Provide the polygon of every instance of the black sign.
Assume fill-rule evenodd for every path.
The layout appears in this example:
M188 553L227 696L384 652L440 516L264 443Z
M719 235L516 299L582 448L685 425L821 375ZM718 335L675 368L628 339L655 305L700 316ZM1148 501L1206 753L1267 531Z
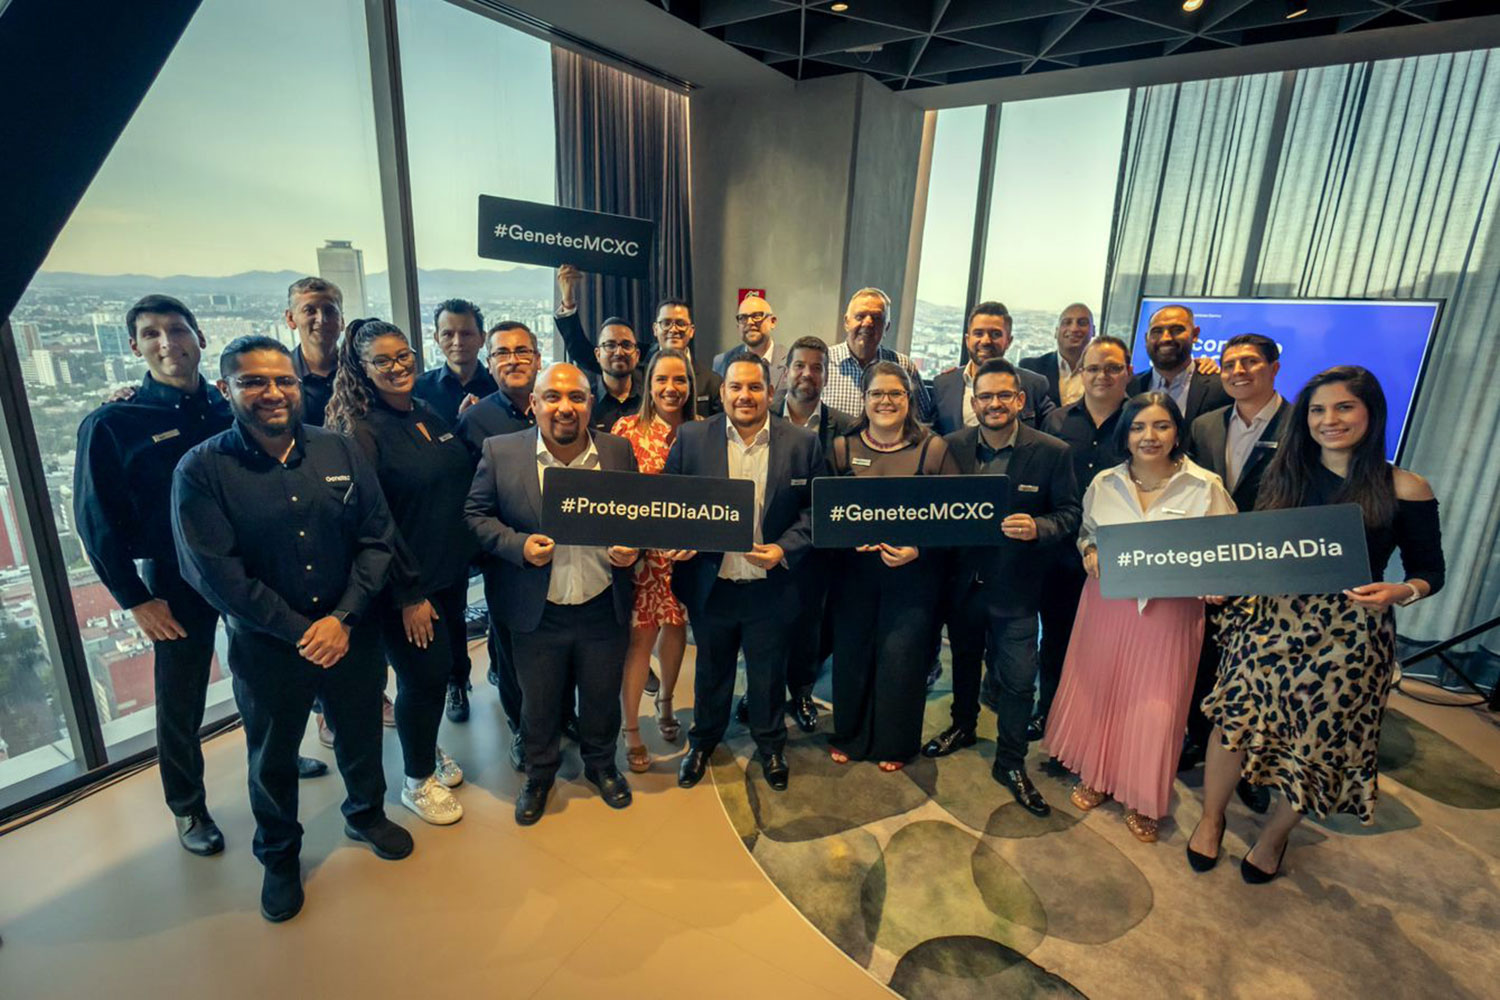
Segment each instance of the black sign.
M1345 504L1176 520L1100 526L1097 541L1102 595L1112 598L1184 597L1206 595L1262 595L1331 593L1372 582L1360 506Z
M623 216L556 207L551 205L480 195L478 207L478 255L486 258L552 266L571 263L584 271L642 279L648 277L655 227L652 221Z
M814 479L812 499L814 546L829 548L846 548L881 542L905 546L979 546L1000 544L1003 538L1000 526L1010 507L1010 482L1008 476L976 475L970 476L850 477L825 477Z
M542 532L559 544L621 545L633 548L684 549L713 552L747 552L753 546L754 484L749 480L558 468L549 468L544 472L542 502Z

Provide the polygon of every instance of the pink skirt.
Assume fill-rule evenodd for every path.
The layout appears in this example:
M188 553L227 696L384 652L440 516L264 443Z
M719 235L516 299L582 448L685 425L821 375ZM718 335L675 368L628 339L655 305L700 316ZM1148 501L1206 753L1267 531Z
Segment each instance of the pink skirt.
M1124 806L1153 819L1165 817L1181 748L1203 638L1205 605L1197 598L1151 599L1141 614L1134 599L1102 598L1097 579L1089 578L1083 592L1044 739L1048 750L1090 788L1108 794Z

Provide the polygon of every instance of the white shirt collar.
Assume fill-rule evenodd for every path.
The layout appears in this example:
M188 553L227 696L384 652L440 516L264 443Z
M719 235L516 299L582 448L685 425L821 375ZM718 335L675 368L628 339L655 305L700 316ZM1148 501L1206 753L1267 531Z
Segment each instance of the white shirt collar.
M589 435L587 448L570 462L565 463L558 459L548 448L539 430L536 433L536 453L538 462L544 465L572 468L583 467L589 467L598 463L598 458L591 432L585 431Z
M1273 393L1272 397L1254 417L1248 422L1243 421L1239 415L1239 409L1237 404L1232 408L1231 423L1236 424L1248 430L1257 427L1264 427L1276 413L1283 401L1279 393Z
M745 443L738 430L726 414L725 424L726 428L726 439L731 443L738 443L743 447L748 449L764 443L768 445L769 439L770 417L768 413L762 426L755 436L749 443Z

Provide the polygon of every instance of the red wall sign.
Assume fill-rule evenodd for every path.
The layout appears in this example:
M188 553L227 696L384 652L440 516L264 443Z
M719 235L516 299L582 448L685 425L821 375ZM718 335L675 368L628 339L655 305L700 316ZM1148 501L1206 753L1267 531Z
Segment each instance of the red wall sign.
M748 296L752 295L761 298L766 298L766 290L763 288L739 288L736 300L736 306Z

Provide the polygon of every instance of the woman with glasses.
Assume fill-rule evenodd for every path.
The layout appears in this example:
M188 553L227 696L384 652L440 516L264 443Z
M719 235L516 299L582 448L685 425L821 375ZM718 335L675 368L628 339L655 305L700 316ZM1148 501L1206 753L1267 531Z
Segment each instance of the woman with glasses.
M943 560L911 546L894 546L883 542L840 553L832 577L834 731L830 751L836 763L872 759L886 772L899 771L920 749L925 703L925 694ZM834 439L829 460L833 476L905 476L957 474L958 469L943 440L917 421L912 404L913 387L907 371L895 362L879 361L867 368L863 380L863 414L847 434Z
M643 773L650 768L651 756L639 734L640 701L646 688L653 647L661 663L660 684L655 700L658 729L665 740L676 743L682 729L673 712L673 696L686 649L686 610L670 590L674 552L647 550L635 568L635 593L630 636L622 683L622 700L627 763L633 772ZM655 353L644 371L645 391L638 414L621 417L611 431L630 442L641 474L660 475L681 423L696 419L693 372L686 354L674 348L664 348Z
M1172 397L1161 391L1136 395L1124 405L1115 432L1118 449L1129 455L1124 462L1097 474L1085 491L1078 545L1088 577L1078 609L1058 688L1046 725L1044 741L1051 754L1080 778L1070 797L1079 810L1092 810L1112 795L1125 809L1126 828L1140 841L1155 842L1158 822L1166 814L1188 713L1204 629L1204 601L1200 598L1111 599L1101 596L1096 538L1100 525L1181 519L1235 513L1235 507L1219 478L1188 459L1182 415Z
M381 320L355 320L344 333L327 419L328 428L351 436L374 466L397 530L396 553L389 580L372 613L379 617L385 652L397 675L396 728L401 745L405 777L400 801L427 822L445 826L462 818L462 807L449 790L463 782L462 769L436 744L452 661L447 620L464 615L470 560L477 546L463 519L463 505L475 469L469 451L444 419L414 395L417 361L402 330Z
M1372 582L1336 594L1265 596L1234 599L1226 606L1222 630L1223 656L1215 687L1201 706L1215 728L1207 747L1203 817L1189 839L1186 852L1192 869L1205 872L1216 864L1225 827L1225 807L1242 773L1250 782L1279 789L1282 797L1240 865L1242 878L1253 885L1269 882L1280 872L1290 833L1306 814L1351 813L1369 825L1377 794L1377 754L1381 722L1395 668L1394 605L1409 605L1440 590L1445 578L1437 500L1424 478L1386 461L1386 400L1377 379L1365 368L1339 365L1315 376L1300 390L1257 494L1256 510L1357 503L1363 514ZM1405 581L1382 582L1386 566L1399 547Z

